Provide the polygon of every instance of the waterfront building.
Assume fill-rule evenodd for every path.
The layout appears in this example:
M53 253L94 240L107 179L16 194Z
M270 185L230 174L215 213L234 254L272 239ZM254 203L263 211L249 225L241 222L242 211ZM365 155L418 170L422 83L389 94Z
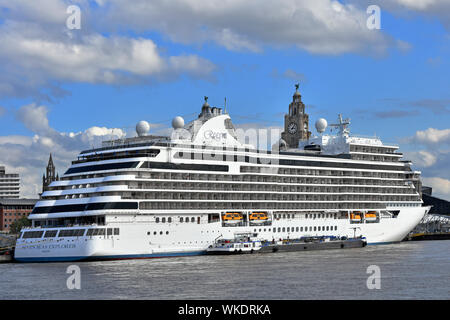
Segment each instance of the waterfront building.
M32 211L34 206L38 199L0 199L0 232L9 232L11 224L16 221L28 216Z

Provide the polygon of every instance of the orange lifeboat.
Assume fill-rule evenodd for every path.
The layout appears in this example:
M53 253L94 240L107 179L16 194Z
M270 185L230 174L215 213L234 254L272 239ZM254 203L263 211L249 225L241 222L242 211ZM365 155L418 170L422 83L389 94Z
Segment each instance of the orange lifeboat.
M222 221L226 223L233 224L243 221L243 215L239 212L227 212L222 215Z
M370 211L365 214L365 220L368 221L376 221L377 219L377 215L376 211Z
M268 220L268 214L265 212L252 212L249 216L249 218L250 222L255 223L262 223Z
M353 222L361 222L362 213L358 211L356 211L351 213L350 214L350 220Z

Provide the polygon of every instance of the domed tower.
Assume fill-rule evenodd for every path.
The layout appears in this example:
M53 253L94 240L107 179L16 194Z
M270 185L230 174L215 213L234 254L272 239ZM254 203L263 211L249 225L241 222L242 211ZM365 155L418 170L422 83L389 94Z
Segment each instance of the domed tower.
M208 98L206 95L204 98L205 101L202 107L202 111L200 115L201 116L207 116L211 115L212 111L212 109L208 103L208 101L207 103Z
M285 122L284 131L281 135L281 137L287 144L288 148L298 148L299 141L308 140L311 134L309 130L309 115L305 113L305 106L301 99L301 95L298 90L300 84L295 84L296 90L293 96L293 100L289 106L289 113L285 115Z

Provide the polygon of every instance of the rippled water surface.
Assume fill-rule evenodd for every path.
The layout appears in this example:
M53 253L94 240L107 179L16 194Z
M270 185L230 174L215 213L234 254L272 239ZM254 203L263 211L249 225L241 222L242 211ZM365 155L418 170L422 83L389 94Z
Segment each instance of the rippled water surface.
M450 299L450 241L433 241L405 242L398 244L374 246L355 249L261 254L230 256L204 256L98 262L58 263L34 263L22 264L16 263L0 264L0 299L356 299ZM70 274L66 273L67 267L73 264L79 265L81 272L81 289L68 289L66 283ZM381 273L381 288L369 290L366 283L369 276L366 269L371 265L379 266Z

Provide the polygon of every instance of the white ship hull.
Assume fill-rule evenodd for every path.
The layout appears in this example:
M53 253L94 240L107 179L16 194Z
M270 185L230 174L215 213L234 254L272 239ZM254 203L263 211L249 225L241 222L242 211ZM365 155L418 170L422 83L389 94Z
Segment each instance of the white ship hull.
M258 226L223 226L221 221L210 223L171 223L161 224L130 223L126 225L120 225L120 235L89 236L56 238L26 239L18 240L15 252L15 260L23 262L63 261L123 259L150 258L205 254L207 249L218 237L231 238L238 232L257 232L260 239L269 241L283 239L291 239L309 236L366 237L368 244L381 244L399 242L414 228L428 211L430 207L402 208L396 218L383 218L377 223L365 223L353 224L347 219L316 219L312 220L299 218L273 220L272 225ZM299 226L318 226L331 228L336 226L338 230L312 232L308 231L298 232L294 230ZM279 228L287 230L288 227L295 231L272 232ZM39 228L29 230L44 230ZM111 227L106 224L105 228Z

